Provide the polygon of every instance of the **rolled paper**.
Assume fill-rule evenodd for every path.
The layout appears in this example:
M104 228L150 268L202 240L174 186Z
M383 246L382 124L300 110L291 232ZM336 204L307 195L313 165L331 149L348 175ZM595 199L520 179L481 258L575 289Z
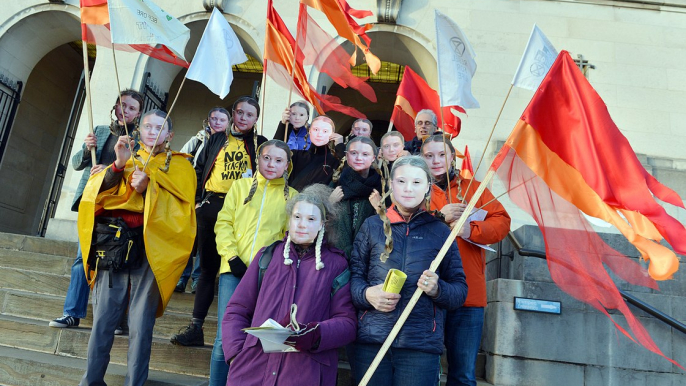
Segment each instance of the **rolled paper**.
M385 279L384 284L382 290L386 292L399 294L402 288L407 277L405 273L397 269L390 269Z

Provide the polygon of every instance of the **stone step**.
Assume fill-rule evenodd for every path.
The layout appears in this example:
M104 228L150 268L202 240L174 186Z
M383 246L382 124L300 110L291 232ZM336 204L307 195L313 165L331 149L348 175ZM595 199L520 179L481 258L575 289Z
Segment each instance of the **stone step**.
M78 383L85 370L86 363L85 359L67 357L51 354L0 346L0 384L10 386L72 386ZM197 377L151 370L146 385L151 386L204 386L208 384L207 378ZM105 381L111 385L123 385L126 373L126 366L114 364L109 364Z
M76 256L70 257L32 252L12 250L0 248L0 267L26 270L30 271L70 276L72 264Z
M0 249L29 252L74 258L77 252L78 243L74 242L48 239L40 237L21 235L6 233L0 233Z

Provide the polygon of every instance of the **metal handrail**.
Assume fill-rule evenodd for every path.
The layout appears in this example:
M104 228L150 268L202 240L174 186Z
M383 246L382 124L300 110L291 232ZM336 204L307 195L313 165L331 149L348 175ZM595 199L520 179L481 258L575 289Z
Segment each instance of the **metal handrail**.
M630 304L661 321L685 334L686 334L686 324L679 321L657 309L651 305L623 291L618 289L625 301ZM513 243L517 252L521 256L534 257L544 259L546 259L546 253L543 251L524 248L516 248L520 245ZM515 236L511 231L510 240L516 240Z

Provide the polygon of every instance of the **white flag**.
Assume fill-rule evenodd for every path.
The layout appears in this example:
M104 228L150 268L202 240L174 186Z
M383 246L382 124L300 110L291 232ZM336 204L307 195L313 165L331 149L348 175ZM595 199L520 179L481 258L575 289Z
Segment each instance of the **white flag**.
M147 44L153 46L161 44L167 47L177 56L185 60L184 51L190 36L190 30L182 23L149 0L108 0L108 5L112 42L122 44Z
M512 82L514 86L534 91L537 89L558 55L557 51L540 29L534 24L531 34L518 68Z
M458 105L464 108L480 108L479 102L472 96L471 82L476 70L475 54L469 42L459 26L439 11L435 9L435 19L437 46L440 105L446 106Z
M223 100L229 92L233 77L232 66L248 60L236 35L220 11L215 7L202 36L188 71L186 77L204 84Z

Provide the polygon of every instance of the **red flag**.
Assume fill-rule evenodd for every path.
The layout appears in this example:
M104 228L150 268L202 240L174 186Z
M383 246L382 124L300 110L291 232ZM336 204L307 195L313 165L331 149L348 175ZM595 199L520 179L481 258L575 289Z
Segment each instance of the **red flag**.
M301 0L301 3L321 11L325 14L340 36L350 41L357 47L361 49L365 55L367 63L372 72L376 74L380 68L380 61L368 48L371 42L371 40L365 32L373 27L370 23L363 26L359 25L353 18L361 18L373 15L371 11L360 10L352 9L345 0ZM356 51L351 58L351 64L355 66L356 56ZM361 38L366 44L362 43Z
M391 120L398 131L402 133L406 140L411 140L414 136L414 119L418 111L425 109L430 109L436 113L438 118L438 127L443 129L446 133L456 136L460 133L461 121L450 109L454 109L463 113L466 111L458 106L445 106L441 108L439 98L437 92L428 85L425 80L418 75L408 66L406 66L403 74L403 78L398 89L393 113ZM443 111L444 125L441 118L441 110Z
M335 110L354 117L367 118L364 114L353 108L341 104L340 98L334 96L319 94L309 83L301 60L295 60L295 68L293 57L296 46L294 38L279 15L273 7L272 0L268 0L267 27L265 42L265 67L269 76L282 87L289 89L292 83L298 94L315 107L319 114L323 114L328 111Z
M686 228L655 201L655 197L683 208L683 202L675 192L661 184L646 172L627 141L612 120L603 101L582 74L568 53L564 50L558 57L491 167L505 183L512 201L533 216L544 236L548 264L552 278L559 287L572 296L591 305L609 317L608 309L617 309L625 316L632 335L616 323L618 329L650 350L678 364L664 355L625 303L604 264L615 274L632 284L658 288L653 279L668 280L678 268L678 260L673 252L658 243L664 237L677 253L686 254ZM650 264L648 272L639 265L611 248L594 231L582 213L612 223L639 251Z
M107 0L80 0L81 12L81 18L82 40L87 43L94 44L109 48L113 47L118 50L128 52L139 52L147 55L162 61L188 68L190 64L184 60L177 57L173 52L163 45L156 47L146 44L112 44L109 23L109 14L107 4Z
M298 24L299 28L298 35L299 37L298 48L299 55L298 60L302 61L303 65L312 65L319 71L328 75L339 85L344 88L350 87L358 91L369 100L373 102L378 101L373 88L365 81L369 78L359 78L352 74L350 64L351 56L343 48L308 15L304 4L301 4Z
M474 176L474 170L472 164L470 155L468 150L468 146L466 145L465 147L464 156L461 167L460 172L460 176L464 179L472 179Z

